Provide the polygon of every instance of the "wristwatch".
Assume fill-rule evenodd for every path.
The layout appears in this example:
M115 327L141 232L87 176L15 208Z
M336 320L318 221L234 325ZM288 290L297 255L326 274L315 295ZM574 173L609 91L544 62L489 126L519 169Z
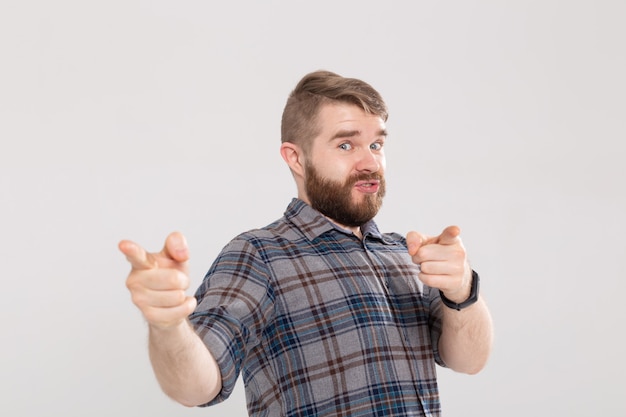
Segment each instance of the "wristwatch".
M471 289L469 297L464 301L460 303L456 303L446 298L441 290L439 290L441 299L444 304L448 307L455 310L459 311L474 304L478 300L479 290L479 275L472 269L472 278Z

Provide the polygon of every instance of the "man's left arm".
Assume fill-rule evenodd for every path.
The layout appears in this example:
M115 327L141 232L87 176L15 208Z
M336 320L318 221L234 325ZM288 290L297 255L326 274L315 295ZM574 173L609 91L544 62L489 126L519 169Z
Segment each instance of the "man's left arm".
M442 307L442 332L439 343L439 353L446 366L455 371L471 374L475 374L484 368L490 354L493 341L493 328L490 313L482 297L478 292L478 275L473 272L467 261L466 252L460 238L460 229L456 226L449 226L438 236L430 237L414 232L407 233L407 242L409 253L416 264L420 265L419 279L431 288L439 289L446 302Z

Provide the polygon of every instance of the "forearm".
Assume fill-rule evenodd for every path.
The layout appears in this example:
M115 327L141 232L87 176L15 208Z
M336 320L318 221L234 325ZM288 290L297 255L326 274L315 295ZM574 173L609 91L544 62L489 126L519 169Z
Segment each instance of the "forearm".
M149 339L149 345L150 359L157 379L162 389L169 397L186 406L194 406L206 403L214 398L221 389L221 377L219 369L215 360L202 341L194 331L187 320L178 325L166 329L150 326Z
M439 349L442 359L449 368L458 372L474 374L484 368L491 351L493 339L493 330L491 316L484 301L481 296L476 303L460 311L443 306L442 334L439 343Z

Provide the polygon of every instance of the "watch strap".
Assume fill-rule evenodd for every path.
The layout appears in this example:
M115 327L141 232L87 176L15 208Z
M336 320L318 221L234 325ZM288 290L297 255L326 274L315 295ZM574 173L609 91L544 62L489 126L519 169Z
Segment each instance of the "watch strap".
M448 307L455 310L459 311L472 305L478 300L480 281L479 275L472 269L472 278L471 289L469 297L464 301L459 303L454 302L445 297L445 296L441 290L439 290L441 299L444 304Z

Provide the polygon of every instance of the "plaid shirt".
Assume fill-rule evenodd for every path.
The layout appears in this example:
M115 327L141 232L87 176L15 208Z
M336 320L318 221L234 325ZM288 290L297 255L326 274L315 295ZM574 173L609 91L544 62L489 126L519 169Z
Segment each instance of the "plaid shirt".
M397 234L381 234L372 220L362 227L363 240L338 227L302 201L294 198L281 219L264 228L243 233L228 244L217 258L197 291L198 307L190 317L192 324L219 364L223 385L221 392L209 405L223 401L230 395L241 372L244 381L249 415L257 416L440 416L440 408L435 363L443 364L436 349L441 329L441 314L438 293L421 284L417 278L417 269L409 257L404 238Z

